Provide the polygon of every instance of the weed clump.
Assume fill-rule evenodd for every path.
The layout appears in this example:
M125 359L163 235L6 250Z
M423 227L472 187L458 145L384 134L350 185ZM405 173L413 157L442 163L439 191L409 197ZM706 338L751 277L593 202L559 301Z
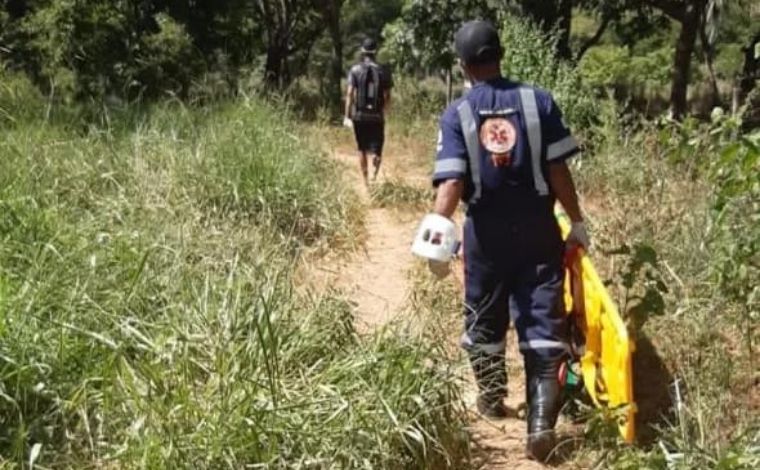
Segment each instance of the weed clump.
M338 180L335 165L287 126L288 117L255 100L196 109L168 103L143 112L139 119L111 115L106 125L70 126L26 117L0 129L0 456L0 466L33 463L48 467L88 467L92 466L217 468L221 467L462 468L467 459L454 383L446 369L434 367L437 352L430 343L388 334L360 343L353 329L351 305L338 293L296 294L291 276L301 250L340 243L355 223L356 209L344 188L323 183Z

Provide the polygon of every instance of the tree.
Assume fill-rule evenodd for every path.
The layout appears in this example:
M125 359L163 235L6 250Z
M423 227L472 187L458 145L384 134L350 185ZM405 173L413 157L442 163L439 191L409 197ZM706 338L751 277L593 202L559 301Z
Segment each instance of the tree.
M520 7L523 14L529 18L533 23L540 27L544 34L549 35L557 34L558 35L555 45L555 51L558 57L568 60L572 57L570 46L571 20L572 18L573 0L519 0Z
M288 60L295 53L310 45L316 38L321 28L317 20L319 16L315 8L315 1L305 0L256 0L254 4L257 18L264 26L264 34L266 47L265 76L265 81L270 88L283 88L291 82L292 76L290 72Z
M671 78L670 106L672 116L676 119L681 119L687 111L687 95L693 57L696 50L697 38L701 41L704 58L711 80L714 95L717 101L718 89L713 64L717 27L724 2L719 0L520 0L516 2L523 14L529 18L547 34L556 35L555 49L558 57L567 59L573 57L577 62L595 44L599 41L606 30L612 24L622 22L627 16L642 19L640 26L645 27L652 22L652 9L659 11L678 24L680 28L675 45ZM599 25L595 34L582 44L573 56L569 43L572 12L573 6L594 14L599 18Z
M324 22L327 26L328 33L331 40L333 53L330 70L331 71L329 80L330 84L328 89L329 101L335 105L339 105L341 101L341 80L343 73L343 37L341 27L341 9L345 0L323 0L319 8Z
M630 0L578 0L578 6L591 15L598 17L598 24L597 29L593 35L582 42L573 56L574 61L578 63L590 48L598 44L607 30L611 25L620 23L626 14L632 14L636 19L641 19L643 15L640 8L637 9L635 3Z
M452 45L455 32L464 22L474 19L482 19L497 23L498 16L495 3L484 0L462 0L455 2L444 0L412 0L404 9L399 20L388 27L384 33L389 43L389 48L397 63L430 69L445 71L448 85L448 96L451 100L452 90L452 81L451 76L456 57Z
M755 87L760 76L760 31L758 31L743 48L744 57L742 70L740 75L737 80L737 89L734 107L734 112L743 104Z
M541 29L544 34L555 38L554 50L559 59L579 61L588 49L597 44L610 24L620 19L624 12L631 7L631 0L517 0L520 12ZM599 17L599 25L597 31L580 46L577 52L573 53L570 43L573 11L574 7Z
M680 24L680 31L676 42L673 69L670 99L672 117L679 120L687 113L687 96L692 59L694 53L696 40L704 23L704 16L707 9L708 0L645 0L652 6L658 9Z

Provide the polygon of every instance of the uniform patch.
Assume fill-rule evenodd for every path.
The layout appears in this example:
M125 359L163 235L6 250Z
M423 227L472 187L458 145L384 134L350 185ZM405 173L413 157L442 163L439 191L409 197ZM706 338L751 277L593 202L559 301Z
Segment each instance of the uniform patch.
M513 124L506 118L499 117L487 119L482 124L479 137L485 149L491 153L491 159L494 166L499 167L506 166L511 163L511 153L516 143L517 133Z

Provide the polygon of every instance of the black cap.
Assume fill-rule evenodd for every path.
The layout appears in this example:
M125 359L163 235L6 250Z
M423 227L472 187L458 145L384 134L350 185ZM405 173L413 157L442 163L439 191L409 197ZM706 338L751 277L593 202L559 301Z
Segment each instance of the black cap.
M377 45L376 41L370 38L366 38L362 43L361 48L361 52L367 54L375 54L377 51Z
M455 47L457 54L461 60L467 64L480 64L499 61L502 57L503 52L498 33L495 27L489 22L476 20L465 23L455 34Z

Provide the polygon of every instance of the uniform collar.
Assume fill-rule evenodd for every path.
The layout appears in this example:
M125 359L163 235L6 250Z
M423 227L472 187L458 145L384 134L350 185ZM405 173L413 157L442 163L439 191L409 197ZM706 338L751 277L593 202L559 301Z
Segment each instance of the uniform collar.
M474 82L472 85L472 89L484 86L512 85L516 83L503 76L492 78L492 79Z

